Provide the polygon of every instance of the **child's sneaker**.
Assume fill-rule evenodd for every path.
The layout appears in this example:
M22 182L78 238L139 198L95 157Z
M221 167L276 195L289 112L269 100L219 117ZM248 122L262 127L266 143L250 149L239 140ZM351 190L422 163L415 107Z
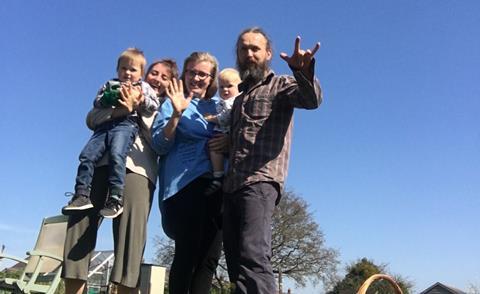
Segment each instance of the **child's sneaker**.
M99 214L105 218L114 218L120 215L123 211L123 203L122 199L117 196L110 196L106 203L104 208L100 210Z
M91 203L90 198L84 195L76 194L74 194L73 198L69 201L67 205L62 208L62 214L67 215L72 214L77 211L87 210L88 209L93 208L93 204Z
M213 194L218 191L222 188L223 177L215 177L207 188L205 192L205 195L209 196L209 195Z

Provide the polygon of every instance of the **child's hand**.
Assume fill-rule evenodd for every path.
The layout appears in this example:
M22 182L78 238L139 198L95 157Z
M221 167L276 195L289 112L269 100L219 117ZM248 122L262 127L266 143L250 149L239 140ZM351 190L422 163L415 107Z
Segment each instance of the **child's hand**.
M138 105L145 101L145 96L144 98L143 93L142 89L140 85L138 85L131 87L132 91L131 89L132 94L135 98L136 96L136 105Z
M227 153L229 150L229 138L227 134L215 134L213 138L211 138L208 142L208 146L210 151Z
M209 122L216 122L216 116L211 114L205 114L204 117L205 120Z
M137 107L144 99L140 86L133 86L129 83L125 84L123 84L120 90L120 98L122 98L118 100L119 104L127 109L129 113L133 112Z

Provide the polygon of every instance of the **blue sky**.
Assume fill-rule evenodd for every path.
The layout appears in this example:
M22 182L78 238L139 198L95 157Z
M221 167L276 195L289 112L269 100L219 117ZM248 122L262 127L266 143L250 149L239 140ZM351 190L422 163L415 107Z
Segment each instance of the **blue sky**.
M275 54L272 66L277 73L289 73L287 66L278 56L281 51L292 52L295 35L302 35L302 47L312 47L317 40L323 44L317 54L316 74L324 89L324 103L315 111L296 111L294 134L288 185L306 199L316 220L325 234L327 245L340 250L342 265L366 256L379 263L388 263L390 271L407 277L414 282L418 293L437 281L466 290L470 284L480 285L480 245L478 212L480 205L480 133L479 129L480 87L480 1L382 1L378 0L352 1L205 1L170 3L150 0L141 2L113 1L29 1L5 0L0 7L1 27L0 58L2 99L0 131L4 136L0 149L0 177L2 212L0 216L0 244L5 244L7 253L21 256L33 245L41 218L58 213L67 200L62 194L73 189L78 154L90 135L83 121L98 87L115 73L116 57L127 47L135 46L143 49L149 61L164 57L174 57L180 64L191 51L209 51L217 57L222 68L234 66L234 45L237 35L244 27L261 25L273 38ZM155 202L151 215L146 259L150 261L154 253L153 236L161 234L159 211ZM110 221L105 221L98 244L99 249L111 248ZM320 288L307 288L296 293L322 292Z

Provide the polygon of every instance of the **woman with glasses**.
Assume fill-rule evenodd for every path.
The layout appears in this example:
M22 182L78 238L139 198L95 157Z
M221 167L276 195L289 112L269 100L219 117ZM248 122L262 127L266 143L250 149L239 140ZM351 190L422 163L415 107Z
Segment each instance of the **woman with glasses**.
M212 279L220 256L221 246L220 222L221 198L221 191L207 196L206 191L211 182L212 168L208 154L208 143L213 135L214 124L207 122L203 117L208 113L215 113L215 106L219 99L213 95L217 92L217 81L218 63L211 54L204 52L194 52L185 60L181 80L172 80L167 89L168 98L160 109L152 128L152 139L154 148L160 156L159 169L159 195L162 218L162 225L166 235L175 241L175 255L171 266L169 280L169 294L186 293L210 293Z

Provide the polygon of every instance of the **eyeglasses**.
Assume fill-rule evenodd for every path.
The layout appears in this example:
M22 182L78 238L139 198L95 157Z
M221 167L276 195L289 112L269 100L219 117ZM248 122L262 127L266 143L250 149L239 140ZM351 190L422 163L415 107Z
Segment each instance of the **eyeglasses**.
M186 74L191 78L195 78L197 75L200 80L204 80L209 77L213 77L212 76L211 74L200 71L190 70L186 70Z

